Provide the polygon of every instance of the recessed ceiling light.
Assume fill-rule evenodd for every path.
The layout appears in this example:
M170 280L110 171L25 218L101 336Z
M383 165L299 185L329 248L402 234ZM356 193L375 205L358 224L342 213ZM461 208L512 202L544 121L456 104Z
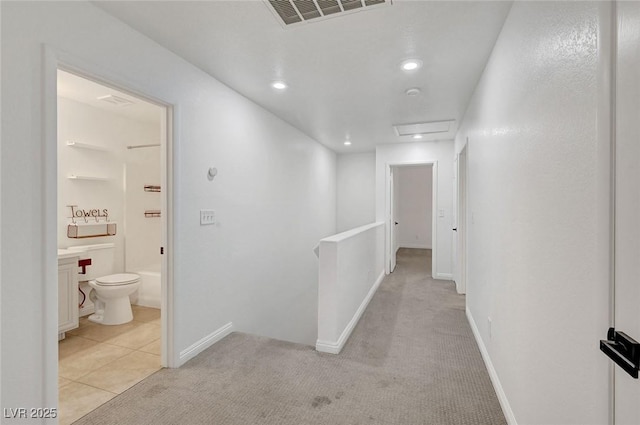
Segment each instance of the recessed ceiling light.
M413 139L422 139L423 137L423 135L421 134L414 134L413 137Z
M345 147L346 146L350 146L351 145L351 141L347 140L344 142Z
M401 68L405 71L412 71L418 69L422 66L422 61L421 61L417 59L410 59L403 61L401 64Z
M283 90L287 88L287 84L282 81L275 81L272 83L272 87L279 90Z

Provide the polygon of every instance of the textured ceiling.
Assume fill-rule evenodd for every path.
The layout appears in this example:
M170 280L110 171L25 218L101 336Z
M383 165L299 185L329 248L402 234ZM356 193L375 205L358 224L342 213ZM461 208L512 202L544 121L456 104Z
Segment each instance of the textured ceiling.
M418 1L395 0L393 5L285 28L264 1L102 1L95 4L275 114L321 143L339 152L371 151L379 144L413 141L409 136L398 137L392 125L455 119L450 132L428 135L423 140L452 140L512 2ZM418 58L424 63L420 69L408 73L400 70L400 63L407 58ZM285 80L289 87L280 93L269 85L274 80ZM413 86L421 89L421 95L410 97L404 92ZM346 137L353 141L350 147L342 145Z

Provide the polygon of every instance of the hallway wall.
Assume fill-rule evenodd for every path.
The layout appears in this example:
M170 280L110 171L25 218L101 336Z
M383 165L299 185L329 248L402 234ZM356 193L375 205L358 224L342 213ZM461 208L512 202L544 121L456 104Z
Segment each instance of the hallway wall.
M318 262L312 250L320 239L336 232L336 154L188 63L87 2L1 2L2 71L2 153L1 162L2 248L2 275L1 325L2 339L2 407L55 407L57 403L57 326L54 308L44 308L56 299L44 297L56 284L56 242L55 191L44 191L46 180L55 183L55 147L45 146L45 123L55 123L55 110L44 110L42 105L55 105L55 89L43 95L44 58L55 54L86 71L174 105L174 216L173 322L169 324L176 338L170 357L180 362L180 354L196 343L205 345L216 331L232 321L236 330L310 344L316 340ZM215 208L217 225L200 227L199 209ZM207 180L207 169L215 165L220 170L214 181ZM52 49L43 54L43 45Z
M606 70L609 40L606 30L609 22L604 2L515 2L468 108L456 140L456 152L468 143L468 259L467 308L481 340L489 355L510 409L507 417L519 424L608 424L608 360L597 348L608 327L608 254L607 201L608 162Z
M337 232L343 232L357 227L375 222L375 152L365 153L337 154Z

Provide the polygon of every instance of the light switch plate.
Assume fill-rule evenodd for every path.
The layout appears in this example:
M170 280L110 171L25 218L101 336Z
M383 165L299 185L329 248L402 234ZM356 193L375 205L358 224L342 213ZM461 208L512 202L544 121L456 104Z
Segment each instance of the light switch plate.
M200 210L200 225L208 225L215 224L215 211L213 210L206 210L202 209L204 210Z

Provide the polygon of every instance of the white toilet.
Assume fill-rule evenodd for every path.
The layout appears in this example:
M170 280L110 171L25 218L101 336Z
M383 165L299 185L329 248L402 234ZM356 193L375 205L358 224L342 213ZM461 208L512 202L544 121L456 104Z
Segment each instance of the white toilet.
M80 258L91 258L91 265L87 266L84 274L79 274L79 281L86 281L92 289L88 297L94 302L95 312L87 318L93 322L105 325L117 325L130 322L133 318L129 296L137 290L140 284L140 276L132 273L114 273L115 263L114 252L116 246L112 243L71 247L67 248L81 252Z

